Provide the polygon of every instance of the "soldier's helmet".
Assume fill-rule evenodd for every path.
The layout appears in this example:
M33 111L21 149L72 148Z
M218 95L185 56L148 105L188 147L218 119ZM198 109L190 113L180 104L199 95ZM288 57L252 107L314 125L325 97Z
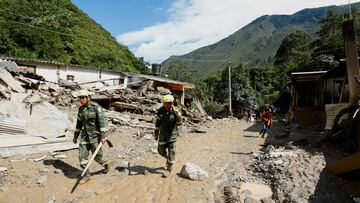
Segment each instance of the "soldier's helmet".
M171 95L166 95L162 98L162 102L165 103L173 103L174 101L174 97Z
M78 91L76 96L79 97L85 97L93 95L93 93L85 89L80 90Z

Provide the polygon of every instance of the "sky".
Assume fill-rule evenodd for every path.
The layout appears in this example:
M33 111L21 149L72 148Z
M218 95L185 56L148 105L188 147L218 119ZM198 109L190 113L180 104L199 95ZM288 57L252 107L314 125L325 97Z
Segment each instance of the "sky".
M152 63L160 63L172 55L182 55L197 49L217 42L225 38L243 27L262 15L285 14L292 14L302 9L333 5L338 5L347 4L349 0L100 0L71 0L75 5L111 33L116 38L118 42L129 47L132 52L138 57L144 57L145 61Z

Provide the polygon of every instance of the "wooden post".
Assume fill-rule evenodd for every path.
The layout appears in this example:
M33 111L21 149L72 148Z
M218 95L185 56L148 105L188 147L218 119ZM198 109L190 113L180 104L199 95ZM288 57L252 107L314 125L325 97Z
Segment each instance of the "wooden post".
M229 58L229 65L228 69L229 75L228 73L229 77L229 111L231 117L233 115L232 110L232 104L231 89L231 63Z
M360 94L360 88L358 84L356 83L355 78L354 76L358 76L359 74L359 67L358 56L355 38L354 27L353 20L351 19L343 22L343 35L345 42L346 67L349 85L350 99L350 104L354 104L358 102L358 97Z

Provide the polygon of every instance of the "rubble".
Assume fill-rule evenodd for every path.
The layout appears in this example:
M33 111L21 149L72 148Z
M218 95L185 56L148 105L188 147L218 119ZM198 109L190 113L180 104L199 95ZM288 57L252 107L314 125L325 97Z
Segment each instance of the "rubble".
M240 187L240 197L241 201L246 202L246 199L251 202L251 201L260 202L262 198L263 199L268 198L272 196L272 192L270 187L266 185L261 184L249 183L242 183Z
M255 161L251 168L252 171L260 178L264 178L265 181L268 182L275 194L273 197L277 201L284 202L282 201L291 202L308 202L311 195L315 193L315 189L320 177L321 172L324 168L326 163L325 159L321 153L314 155L302 149L297 148L289 150L282 147L276 148L273 146L269 146L261 153L253 154Z
M0 67L0 80L3 85L7 85L5 87L12 90L17 92L20 93L24 93L25 91L25 89L21 86L19 82L15 80L12 76L6 69L1 66Z
M155 128L154 124L156 111L162 106L161 100L164 94L171 94L170 90L160 85L151 79L143 81L136 81L128 83L131 89L122 84L112 86L108 83L104 81L109 79L88 82L79 84L59 78L57 83L46 81L46 78L33 74L19 74L15 72L16 68L10 68L11 74L7 70L6 64L4 68L0 69L7 78L0 78L0 157L8 157L13 155L65 150L77 148L77 145L72 143L72 136L74 132L77 116L78 109L80 105L76 94L79 88L86 88L95 93L92 97L92 101L97 102L104 107L104 112L108 130L108 136L111 136L113 130L121 126L127 126L127 129L139 129L134 134L137 140L144 139L149 141L153 141L152 134ZM185 123L197 123L205 121L206 117L198 112L203 110L193 110L179 104L176 108L180 110ZM156 153L156 149L150 149L151 153ZM201 103L197 102L198 108L201 108ZM67 158L61 156L55 158Z

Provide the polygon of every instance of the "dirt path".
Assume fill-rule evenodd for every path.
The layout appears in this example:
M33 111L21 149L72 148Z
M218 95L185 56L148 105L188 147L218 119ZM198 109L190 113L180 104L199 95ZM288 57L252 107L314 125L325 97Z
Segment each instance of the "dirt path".
M157 154L149 154L141 161L132 161L130 167L124 170L124 166L115 161L112 171L107 175L102 175L100 166L96 165L92 168L93 174L91 181L85 185L79 185L72 195L70 191L76 181L76 175L81 171L71 166L78 166L76 150L68 152L69 159L62 161L51 160L47 162L49 170L46 174L47 180L42 188L34 184L41 175L41 164L34 164L34 162L21 162L12 164L7 180L14 182L5 185L0 193L0 202L48 202L54 200L58 202L133 202L208 202L222 201L220 185L228 178L225 171L232 167L236 167L238 173L246 173L246 168L252 161L250 153L258 150L264 139L259 138L256 132L242 131L251 125L247 123L228 120L222 120L211 123L215 127L204 134L196 134L186 133L177 140L177 156L172 175L168 178L161 177L165 164L165 160ZM187 162L194 163L206 170L211 178L201 182L188 180L179 176L182 165ZM67 170L58 171L59 166L67 165ZM144 170L149 171L148 175L143 174ZM114 161L117 157L111 157Z

